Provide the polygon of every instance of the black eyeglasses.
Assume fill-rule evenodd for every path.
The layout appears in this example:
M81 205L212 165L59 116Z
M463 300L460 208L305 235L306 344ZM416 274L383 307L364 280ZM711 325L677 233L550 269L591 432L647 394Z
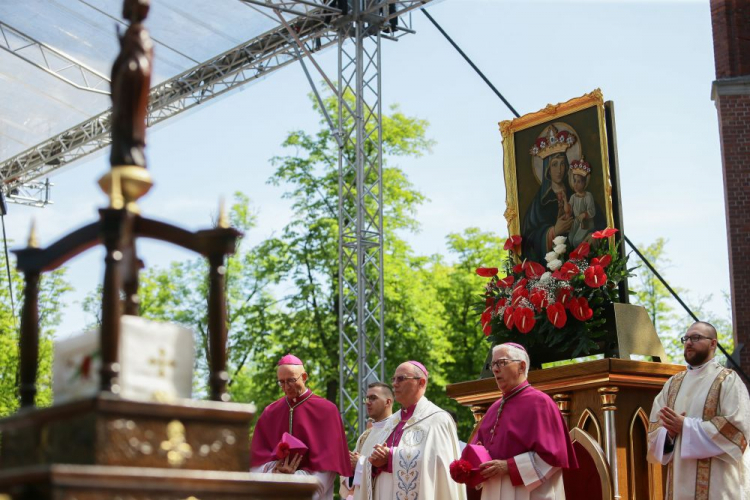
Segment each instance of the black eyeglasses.
M286 384L290 385L296 383L300 378L301 377L297 377L295 378L291 378L284 380L277 380L278 387L282 387Z
M418 380L422 378L423 377L415 376L408 376L401 375L393 377L391 379L392 384L398 383L402 383L406 380L415 379L413 380Z
M511 363L524 361L523 360L513 359L501 358L496 360L495 360L491 363L491 367L500 369L498 368L504 367Z
M694 334L689 336L684 336L680 338L682 344L686 344L688 340L689 341L694 344L704 339L713 340L709 337L697 334Z

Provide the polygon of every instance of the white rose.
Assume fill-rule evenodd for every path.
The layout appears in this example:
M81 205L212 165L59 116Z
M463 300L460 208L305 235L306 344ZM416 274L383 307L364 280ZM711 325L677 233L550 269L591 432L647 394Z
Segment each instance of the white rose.
M558 258L558 254L555 252L553 251L546 254L545 259L548 262L559 259Z
M556 245L553 250L556 253L559 255L563 255L567 250L567 246L563 243L563 244Z
M556 246L560 245L565 244L565 243L567 239L565 236L558 236L553 239L553 244Z
M539 278L539 282L542 283L549 281L551 277L551 272L546 272Z
M559 269L562 265L562 261L558 259L555 259L548 263L548 268L553 271L555 271Z

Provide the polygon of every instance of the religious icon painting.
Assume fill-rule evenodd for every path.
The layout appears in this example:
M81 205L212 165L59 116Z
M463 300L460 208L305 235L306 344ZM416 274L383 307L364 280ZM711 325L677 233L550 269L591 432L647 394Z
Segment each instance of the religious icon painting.
M555 105L549 105L543 109L500 124L504 155L504 175L506 187L506 218L510 235L522 235L521 251L524 257L546 264L544 257L556 246L555 237L564 236L569 250L586 241L591 242L593 232L614 226L608 140L605 118L605 105L601 91L597 89L589 94Z

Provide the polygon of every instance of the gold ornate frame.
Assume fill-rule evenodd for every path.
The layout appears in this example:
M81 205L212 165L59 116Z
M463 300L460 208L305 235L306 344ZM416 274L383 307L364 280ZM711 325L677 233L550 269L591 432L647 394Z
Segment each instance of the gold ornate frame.
M521 228L519 209L518 190L515 151L515 133L543 123L554 121L571 114L592 107L597 109L599 141L601 151L603 183L605 187L605 204L606 218L608 227L614 227L612 200L612 187L610 173L608 146L603 95L599 88L591 92L563 103L549 104L542 110L513 119L500 122L499 126L502 137L504 158L504 174L506 189L506 208L504 216L508 224L509 235L515 235L520 234Z

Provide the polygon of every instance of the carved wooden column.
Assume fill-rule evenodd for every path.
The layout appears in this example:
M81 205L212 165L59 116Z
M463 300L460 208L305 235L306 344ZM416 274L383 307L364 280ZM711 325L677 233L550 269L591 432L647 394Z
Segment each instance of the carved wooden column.
M617 452L615 416L616 407L615 402L619 387L609 387L602 387L598 389L601 400L602 410L604 418L604 443L605 453L609 463L613 484L614 499L621 498L619 492Z
M106 250L105 259L105 271L102 295L102 312L100 336L102 361L100 387L102 391L111 392L116 394L120 392L119 381L119 343L121 326L120 321L122 310L120 295L122 288L122 275L123 247L128 245L124 240L130 237L130 224L133 215L123 209L100 209L101 223L101 236Z
M39 344L39 321L38 306L39 284L39 272L25 272L24 302L21 321L20 352L20 394L22 407L34 407L36 392L36 383L38 366Z
M563 393L557 393L552 396L552 398L557 405L569 430L571 429L570 417L571 415L571 393L567 392Z
M224 254L214 254L209 257L210 268L209 273L209 291L208 302L209 312L208 325L209 337L210 377L209 381L211 392L211 399L215 401L229 401L230 397L227 391L228 375L226 368L227 355L226 351L227 335L227 325L225 291L225 280L226 268L224 264Z

